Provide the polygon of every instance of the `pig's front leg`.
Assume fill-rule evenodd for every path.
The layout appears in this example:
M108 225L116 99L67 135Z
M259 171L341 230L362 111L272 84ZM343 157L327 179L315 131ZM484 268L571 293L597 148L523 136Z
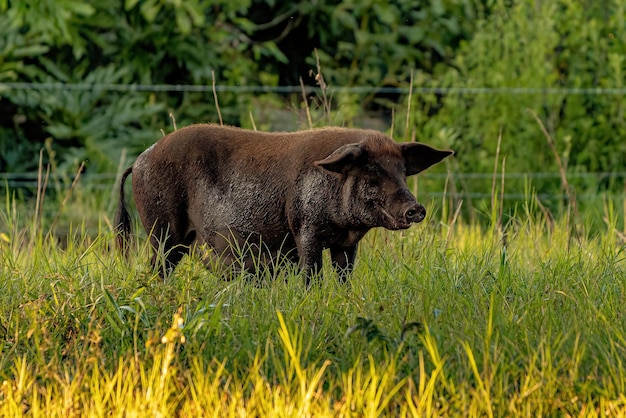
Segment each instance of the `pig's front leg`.
M322 265L322 246L319 240L313 232L309 230L304 229L295 234L295 239L300 260L300 266L302 267L303 271L305 285L307 289L311 287L311 280L316 278L321 273Z
M358 246L357 244L348 247L334 246L330 248L331 257L333 266L337 273L341 283L345 283L347 279L353 270Z

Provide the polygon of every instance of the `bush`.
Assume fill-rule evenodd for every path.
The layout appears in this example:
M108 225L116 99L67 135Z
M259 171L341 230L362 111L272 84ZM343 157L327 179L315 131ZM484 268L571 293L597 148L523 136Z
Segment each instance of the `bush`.
M444 87L444 93L418 95L412 105L422 113L416 117L418 139L439 138L456 150L459 171L488 173L493 170L498 138L502 132L501 157L506 156L507 172L528 173L560 172L543 132L531 113L538 114L555 144L564 166L576 183L576 173L624 172L626 152L623 91L612 91L623 87L624 59L625 49L623 23L625 1L621 0L602 2L560 0L551 2L519 1L510 3L498 0L485 18L478 20L476 34L472 39L462 43L449 70L440 78L421 77L415 80L420 87ZM580 190L600 191L604 190L621 191L623 185L616 175L609 179L577 184ZM557 177L538 185L538 193L560 193L560 181ZM492 179L488 179L472 191L489 192ZM524 187L520 180L519 191Z
M46 138L50 138L61 167L75 169L79 160L87 160L87 169L94 171L114 171L123 147L134 154L160 137L160 130L171 126L168 114L173 113L179 125L218 120L212 92L165 91L133 92L132 85L188 84L210 86L214 80L226 86L273 86L298 83L299 76L309 85L315 85L315 78L307 71L316 67L313 49L318 48L331 85L400 86L408 81L410 69L415 66L431 69L438 63L450 60L455 45L469 33L474 12L470 0L454 1L432 0L419 8L404 0L389 4L376 1L337 4L328 0L290 4L264 0L258 1L240 0L204 2L193 0L181 2L165 0L115 0L106 2L66 0L26 0L19 2L0 2L0 82L28 83L19 87L0 84L0 151L0 171L23 171L37 169L39 149ZM279 97L284 103L269 107L280 112L287 105L291 112L300 113L301 93L285 97L265 93L252 101L251 95L220 91L219 100L224 123L250 126L250 112L259 103L276 103ZM380 96L352 96L337 98L343 112L333 122L348 124ZM54 87L58 83L80 84L80 88ZM118 89L117 85L131 85L130 89Z

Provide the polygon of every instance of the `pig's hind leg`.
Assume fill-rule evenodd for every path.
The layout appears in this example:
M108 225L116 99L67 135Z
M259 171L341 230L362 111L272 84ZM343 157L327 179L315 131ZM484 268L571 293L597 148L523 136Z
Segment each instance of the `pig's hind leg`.
M181 222L169 223L162 223L157 220L150 232L150 240L153 250L153 254L151 260L151 264L154 270L158 271L159 275L163 278L169 277L174 269L184 256L189 253L190 246L195 239L195 231L186 231L185 225Z

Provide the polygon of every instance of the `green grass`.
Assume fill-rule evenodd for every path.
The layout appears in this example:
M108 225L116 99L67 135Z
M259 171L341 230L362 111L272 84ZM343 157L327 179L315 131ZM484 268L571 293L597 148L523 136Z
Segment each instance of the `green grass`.
M289 269L278 271L272 281L256 283L244 280L222 281L194 259L186 258L170 279L164 281L148 269L149 249L141 238L127 261L115 253L107 215L103 211L92 224L76 223L62 243L29 218L32 208L21 209L9 198L2 212L0 243L0 416L14 416L388 416L620 416L626 412L626 248L615 225L622 214L609 209L606 230L584 234L584 223L574 232L565 218L552 221L530 209L522 210L503 227L506 237L487 219L488 226L467 224L432 209L429 220L404 232L372 231L361 244L355 271L349 286L339 286L327 264L323 283L306 292L301 277Z

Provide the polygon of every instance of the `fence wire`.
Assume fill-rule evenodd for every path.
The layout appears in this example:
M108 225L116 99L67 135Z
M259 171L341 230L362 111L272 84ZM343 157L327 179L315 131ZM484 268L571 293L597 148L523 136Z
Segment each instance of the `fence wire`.
M119 84L97 83L40 83L18 82L0 82L0 95L3 91L12 90L36 90L49 91L53 90L131 92L214 92L253 93L276 93L280 94L293 93L302 93L302 86L280 86L210 85L175 84ZM548 88L487 87L412 87L397 87L353 86L349 87L329 86L328 90L340 93L358 93L407 94L411 92L415 94L435 94L446 95L451 94L474 95L478 94L547 95L626 95L626 88L570 88L566 87ZM312 93L320 88L313 86L304 86L305 93Z

